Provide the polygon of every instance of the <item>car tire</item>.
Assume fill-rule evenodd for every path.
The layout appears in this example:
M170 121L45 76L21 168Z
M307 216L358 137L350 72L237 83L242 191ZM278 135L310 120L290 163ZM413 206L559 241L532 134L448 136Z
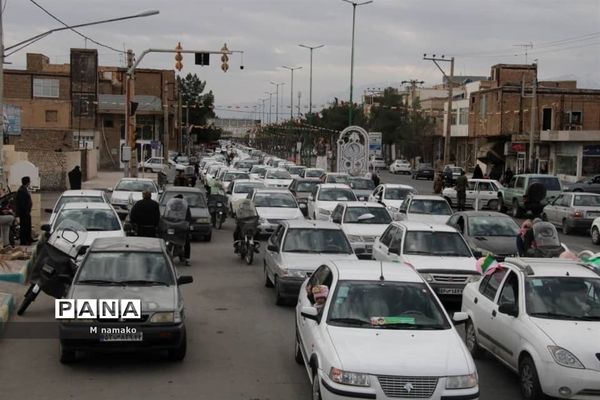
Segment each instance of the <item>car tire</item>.
M59 347L60 363L64 364L68 364L72 363L76 361L76 351L66 348L60 343L59 342Z
M311 390L312 396L312 400L322 400L321 391L318 373L317 371L313 371L313 375L312 392Z
M467 348L474 359L479 359L483 357L486 351L480 347L477 339L475 326L470 318L466 323L465 330L465 343Z
M274 287L273 286L273 284L268 276L267 271L266 263L264 261L263 263L264 267L264 271L265 283L264 282L265 287L270 288Z
M516 199L513 199L511 211L511 215L515 218L519 218L521 216L521 212L520 208Z
M275 299L275 303L277 306L281 306L285 305L285 299L281 296L279 280L278 280L277 276L275 276L273 285L274 287Z
M562 224L562 233L565 235L569 235L572 231L572 230L568 225L567 219L563 219Z
M591 231L591 233L592 243L598 245L600 244L600 231L597 227L593 227Z
M181 343L177 348L168 350L168 359L171 361L181 361L185 358L187 349L187 337L185 329L184 329L183 333L183 337Z
M499 202L498 199L493 199L489 201L488 202L488 208L491 210L497 210L499 206Z
M527 355L523 358L519 364L519 384L522 396L525 400L540 400L545 398L540 385L539 379L535 365L531 357Z
M300 346L299 337L297 330L296 331L295 350L295 354L294 358L297 364L302 365L304 365L304 361L302 353Z

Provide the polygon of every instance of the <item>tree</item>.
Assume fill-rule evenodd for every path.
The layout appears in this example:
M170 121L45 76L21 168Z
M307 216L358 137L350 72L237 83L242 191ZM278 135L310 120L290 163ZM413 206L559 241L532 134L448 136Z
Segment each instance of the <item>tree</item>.
M194 125L191 136L195 137L194 142L203 142L217 140L220 136L220 130L213 127L207 127L207 119L217 117L213 111L214 105L214 95L212 91L203 94L206 86L206 81L201 81L196 74L189 73L184 77L178 76L177 79L179 87L182 104L186 109L182 119L186 125Z

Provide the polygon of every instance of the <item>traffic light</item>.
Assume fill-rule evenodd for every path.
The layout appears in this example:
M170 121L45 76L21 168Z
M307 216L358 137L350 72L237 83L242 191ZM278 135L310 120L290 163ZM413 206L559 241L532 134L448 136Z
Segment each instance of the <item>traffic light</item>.
M209 63L210 57L209 59L210 54L208 53L195 53L195 63L196 65L207 66L209 65Z
M228 55L225 53L229 51L226 44L225 44L221 50L221 51L223 54L221 58L222 63L221 68L224 71L222 72L227 72L229 68L228 63L228 59L229 61Z
M179 42L175 50L177 50L175 57L175 61L176 61L175 65L175 69L179 70L180 72L183 67L183 65L181 61L183 60L183 57L180 51L182 50L182 48L180 42Z

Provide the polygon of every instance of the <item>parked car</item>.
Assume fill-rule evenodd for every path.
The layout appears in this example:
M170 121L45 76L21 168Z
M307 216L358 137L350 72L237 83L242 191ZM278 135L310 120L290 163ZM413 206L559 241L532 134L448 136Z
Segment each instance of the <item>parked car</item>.
M104 203L109 204L109 201L104 191L98 190L68 190L63 192L56 202L53 208L46 208L44 212L51 214L49 219L48 224L52 225L56 215L63 205L66 204L75 202L80 203Z
M373 244L376 238L380 237L392 221L392 217L383 205L370 202L346 202L338 204L331 214L331 221L341 226L348 238L356 255L360 258L372 259Z
M426 163L422 163L418 165L416 169L412 170L411 178L416 180L424 178L424 179L433 180L435 175L435 171L431 165L431 164Z
M579 192L570 193L561 193L552 203L545 206L541 215L543 220L550 222L555 225L562 227L562 231L565 235L569 234L574 230L588 231L591 227L592 223L595 218L600 217L600 194Z
M452 301L459 301L465 285L469 282L480 279L480 275L476 267L476 259L461 234L455 229L447 225L425 223L405 221L396 221L391 224L379 239L376 239L373 248L373 259L380 261L395 261L409 264L415 268L431 286L440 298Z
M307 168L300 173L300 177L305 178L321 178L326 172L325 170L318 168Z
M231 216L235 217L240 202L248 197L248 195L253 189L258 188L265 188L264 182L250 179L239 179L232 182L232 185L230 185L227 192L226 192L228 200L228 209Z
M381 170L386 168L386 165L385 160L383 157L373 156L370 158L369 165L370 169Z
M372 179L365 178L359 177L349 177L349 185L355 194L359 201L368 201L370 195L375 188L375 185Z
M336 259L357 260L347 237L339 226L330 222L318 221L295 220L282 222L277 228L276 232L269 238L264 257L265 286L274 287L275 303L279 306L297 299L300 287L306 278L311 275L323 261L331 258Z
M291 182L289 189L296 199L305 217L308 217L308 199L310 195L319 183L320 185L320 180L316 178L296 178ZM304 204L304 207L301 205Z
M428 285L413 269L401 264L366 261L338 261L324 262L302 286L295 313L296 336L295 345L295 360L306 368L312 387L313 399L392 399L396 398L451 399L479 399L478 377L475 364L445 310ZM329 293L323 305L317 308L311 289L321 285L327 286ZM464 322L467 317L462 313L454 313L454 323Z
M182 361L186 354L186 340L185 317L183 299L179 286L193 281L192 276L179 276L166 252L164 241L160 239L135 237L98 239L92 243L75 276L66 298L72 300L103 299L141 299L141 318L121 322L113 320L97 319L92 321L76 319L61 320L59 326L60 360L63 364L75 361L78 351L110 350L115 351L138 351L167 350L169 359L176 361ZM134 333L120 333L123 323ZM103 333L103 329L116 328L119 332ZM97 333L91 333L90 326L97 327Z
M596 217L592 223L591 232L590 232L593 244L599 245L600 243L600 217Z
M432 195L421 195L409 193L406 197L399 209L399 219L411 221L430 223L436 223L445 224L452 214L452 210L449 204L443 197Z
M350 175L346 173L335 173L329 172L331 173L326 173L324 177L322 175L321 179L323 183L344 184L349 185Z
M287 189L277 188L256 188L249 194L250 198L254 205L259 218L258 234L263 235L271 235L283 220L304 219L304 215L300 210L299 206L294 197Z
M354 193L348 185L342 184L318 184L309 197L307 205L308 213L309 218L317 220L329 220L331 213L339 202L350 201L358 201Z
M262 179L266 187L288 188L291 183L293 179L288 171L282 168L272 168L266 170L263 175Z
M452 164L451 164L444 166L443 171L446 171L446 169L450 169L452 172L452 179L451 184L455 184L458 177L462 175L465 170L461 167L456 166Z
M152 172L156 173L160 172L164 172L165 168L166 168L166 164L163 157L151 157L144 161L139 163L139 169L148 172Z
M158 202L161 214L162 215L166 206L167 202L177 195L181 194L188 204L192 218L190 225L190 233L194 239L202 239L206 241L210 241L212 237L212 229L211 218L204 192L201 188L174 186L168 186L161 195Z
M371 194L368 200L372 202L377 202L385 206L389 210L394 218L399 211L399 210L405 198L410 194L417 194L417 191L412 186L399 184L380 184Z
M535 216L539 215L547 204L549 204L560 194L562 189L561 184L558 178L554 176L539 174L520 174L512 177L508 185L499 189L498 197L499 203L499 211L505 211L509 208L513 217L517 218L530 211Z
M478 201L478 205L479 209L486 208L497 211L499 203L498 198L498 192L503 186L497 180L483 179L469 179L466 194L466 200L465 205L468 207L474 208L476 198ZM458 204L456 188L454 187L448 187L442 190L442 195L448 202L452 206Z
M582 179L577 182L572 184L568 184L564 189L564 191L597 193L600 194L600 175L596 175L596 176L589 178Z
M465 341L470 352L474 358L480 358L486 352L498 359L511 370L519 374L522 398L534 400L541 399L547 395L556 398L593 399L600 391L600 375L597 338L600 327L600 276L577 261L559 259L509 258L502 263L502 268L493 268L479 281L467 285L463 293L462 311L468 314Z
M518 256L518 250L516 244L516 237L520 228L514 219L504 214L491 211L465 211L453 214L448 221L447 224L458 230L463 236L476 257L481 257L489 254L493 255L496 260L501 261L507 257L514 257Z
M390 172L396 174L400 173L402 174L406 174L410 175L412 172L412 170L410 162L406 160L395 160L391 165L390 163L389 170Z
M138 201L142 199L142 192L149 191L151 194L152 199L156 201L158 198L159 190L156 184L152 179L144 178L121 178L115 187L107 189L112 193L110 200L110 203L118 213L121 219L125 219L131 207Z

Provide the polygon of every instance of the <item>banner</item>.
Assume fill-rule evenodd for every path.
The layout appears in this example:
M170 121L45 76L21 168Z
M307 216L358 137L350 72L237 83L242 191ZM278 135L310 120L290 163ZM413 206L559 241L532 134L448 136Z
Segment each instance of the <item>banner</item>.
M21 114L22 110L21 107L8 104L3 104L4 128L4 133L8 135L17 136L21 135Z

